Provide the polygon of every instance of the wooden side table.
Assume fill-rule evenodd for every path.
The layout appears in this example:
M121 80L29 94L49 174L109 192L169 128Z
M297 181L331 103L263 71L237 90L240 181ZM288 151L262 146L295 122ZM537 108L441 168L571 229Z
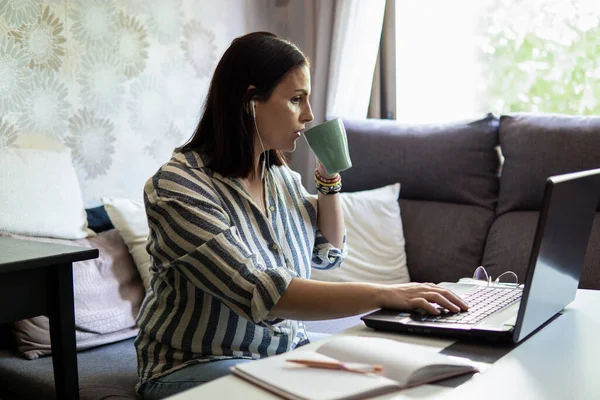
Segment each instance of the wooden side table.
M0 324L41 315L45 315L49 317L53 367L57 399L79 399L79 388L76 351L72 263L99 257L98 249L79 247L0 237Z

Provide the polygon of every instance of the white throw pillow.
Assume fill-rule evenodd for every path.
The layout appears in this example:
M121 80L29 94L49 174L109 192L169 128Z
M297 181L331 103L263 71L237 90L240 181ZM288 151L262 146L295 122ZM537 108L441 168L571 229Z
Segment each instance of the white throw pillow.
M66 149L61 151L17 148L0 148L0 231L29 236L58 238L63 239L80 239L95 235L87 226L87 217L83 203L81 190L71 159L70 151Z
M405 242L398 200L400 188L400 184L396 183L381 188L358 192L341 193L340 198L346 226L348 254L340 268L328 271L311 269L311 279L333 282L368 282L385 284L408 283L410 279L406 261Z
M150 279L149 270L150 258L146 248L146 244L149 232L144 203L142 200L138 200L118 198L102 198L101 200L114 227L118 230L127 246L133 258L146 290L148 290Z

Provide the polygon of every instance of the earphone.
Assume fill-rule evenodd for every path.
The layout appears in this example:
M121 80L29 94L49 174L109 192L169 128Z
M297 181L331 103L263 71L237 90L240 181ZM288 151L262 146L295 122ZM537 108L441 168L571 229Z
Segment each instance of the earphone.
M263 154L264 152L265 154L265 149L257 126L256 119L256 114L255 107L256 105L254 100L250 100L251 112L256 132L259 139ZM265 158L269 156L267 152L263 157L262 164L261 176L261 180L265 179L264 178L265 168L266 161Z

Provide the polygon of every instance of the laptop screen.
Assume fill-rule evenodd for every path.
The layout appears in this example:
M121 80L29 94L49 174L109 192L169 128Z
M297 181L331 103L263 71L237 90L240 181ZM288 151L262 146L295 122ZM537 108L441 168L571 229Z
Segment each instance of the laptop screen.
M542 210L540 215L530 258L530 262L525 281L525 286L514 332L514 342L522 340L559 312L574 299L578 285L595 213L600 196L600 169L549 177L546 183Z

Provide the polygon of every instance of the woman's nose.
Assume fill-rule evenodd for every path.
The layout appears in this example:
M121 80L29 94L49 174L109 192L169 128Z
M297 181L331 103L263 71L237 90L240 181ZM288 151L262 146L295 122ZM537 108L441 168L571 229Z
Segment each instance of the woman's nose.
M305 123L312 121L314 118L310 104L311 103L307 103L307 106L304 111L301 117L302 117L302 122Z

